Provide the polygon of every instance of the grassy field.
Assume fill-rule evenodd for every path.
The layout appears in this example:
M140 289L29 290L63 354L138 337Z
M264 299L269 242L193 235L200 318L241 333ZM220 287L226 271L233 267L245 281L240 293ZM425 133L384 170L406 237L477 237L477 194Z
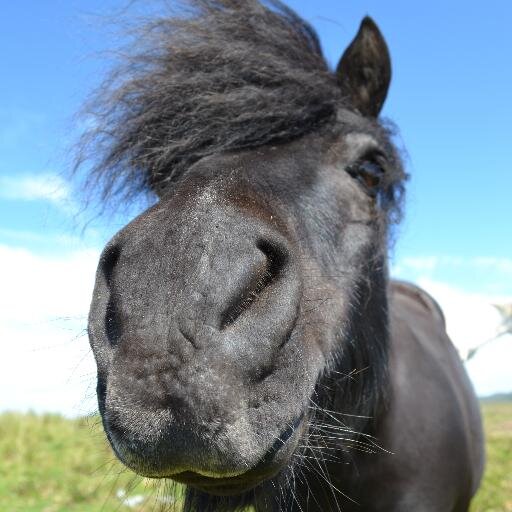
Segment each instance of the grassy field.
M471 512L512 512L512 401L506 402L487 402L482 405L486 435L487 465L483 483L480 490L475 499L471 508Z
M106 444L97 418L74 420L69 420L53 415L24 415L7 413L0 416L0 510L25 512L132 511L151 511L163 508L169 512L181 510L181 490L177 488L170 492L160 484L134 476L117 462ZM481 489L471 508L471 512L512 512L512 402L484 403L483 408L487 437L488 464L485 478Z

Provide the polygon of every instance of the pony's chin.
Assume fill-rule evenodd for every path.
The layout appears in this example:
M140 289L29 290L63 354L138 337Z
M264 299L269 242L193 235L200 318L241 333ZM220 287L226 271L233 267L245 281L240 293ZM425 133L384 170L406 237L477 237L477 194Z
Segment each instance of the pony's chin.
M213 472L196 469L179 469L175 468L171 470L161 463L157 466L151 467L147 460L139 456L127 456L127 452L118 447L114 449L119 459L128 467L139 475L147 478L162 479L170 479L208 494L220 496L232 496L242 494L277 476L281 471L289 465L307 426L306 415L302 414L284 430L276 441L253 467L249 467L237 472L226 468L226 472ZM108 438L113 441L111 434Z
M253 489L265 481L277 475L282 468L280 467L265 474L253 474L253 470L238 476L224 478L210 477L192 472L185 472L171 476L174 481L208 494L220 496L229 496L240 495Z
M253 489L265 481L275 477L279 472L289 464L291 456L296 448L296 443L285 443L281 456L271 460L264 460L254 467L239 473L234 472L222 474L203 473L191 470L175 472L170 472L162 468L151 468L146 464L121 457L122 462L134 472L146 478L175 480L174 481L208 494L220 496L233 496L242 494Z

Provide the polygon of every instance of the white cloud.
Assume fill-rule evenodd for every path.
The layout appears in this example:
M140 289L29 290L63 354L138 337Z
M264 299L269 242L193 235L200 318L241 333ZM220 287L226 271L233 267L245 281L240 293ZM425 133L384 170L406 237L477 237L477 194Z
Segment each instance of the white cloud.
M89 301L92 294L92 287L96 265L99 257L99 251L91 249L71 252L62 256L39 255L25 249L0 245L0 281L2 285L2 294L0 294L0 318L3 322L24 322L28 319L33 322L38 322L65 317L86 316Z
M431 271L435 269L439 264L439 257L435 256L427 256L423 257L407 257L400 261L399 265L418 271Z
M4 390L0 399L0 409L48 411L59 411L69 415L85 414L94 409L95 366L85 334L86 317L92 293L95 269L99 255L98 250L86 250L76 251L60 256L41 256L27 250L0 245L0 336L2 351L0 362L0 388Z
M425 256L405 257L398 260L393 268L393 273L400 275L409 270L426 273L430 273L441 268L454 268L470 270L472 269L485 270L492 269L505 275L512 276L512 258L496 257L464 257L445 255L436 256L430 255Z
M48 244L55 250L56 246L60 249L82 248L85 246L84 237L81 237L59 232L55 233L17 230L4 228L0 227L0 239L5 239L15 242L13 243L30 244ZM98 238L97 234L94 230L90 229L86 232L91 241Z
M38 200L45 200L60 206L68 206L71 202L71 197L70 188L66 181L56 174L48 173L47 174L6 176L0 174L0 197L4 199L29 201Z
M488 269L493 268L504 274L509 274L507 275L512 276L512 258L481 257L473 259L474 265L484 269Z

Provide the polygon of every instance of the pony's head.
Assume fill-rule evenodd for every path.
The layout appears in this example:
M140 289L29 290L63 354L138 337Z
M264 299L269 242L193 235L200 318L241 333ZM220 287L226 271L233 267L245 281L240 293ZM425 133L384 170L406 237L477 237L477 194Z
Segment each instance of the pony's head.
M142 476L171 478L212 495L239 495L282 472L308 441L313 444L316 409L336 402L336 408L356 416L372 416L379 405L386 372L387 323L386 284L386 250L389 224L397 217L404 175L387 131L377 119L387 93L391 72L387 47L375 23L367 17L333 73L327 67L314 31L291 11L275 1L265 6L254 0L196 0L186 15L154 21L143 33L142 50L129 63L126 76L117 74L96 105L97 121L87 140L102 153L92 175L104 181L106 199L118 192L151 188L160 200L114 236L101 255L89 322L89 334L98 369L98 398L105 431L119 459Z

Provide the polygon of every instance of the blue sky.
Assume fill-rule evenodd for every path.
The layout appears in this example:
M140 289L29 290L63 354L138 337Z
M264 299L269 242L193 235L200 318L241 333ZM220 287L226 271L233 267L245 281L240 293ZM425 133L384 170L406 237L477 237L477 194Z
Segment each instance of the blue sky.
M405 220L400 227L392 259L393 274L417 281L431 291L446 309L452 336L462 349L491 336L499 319L489 303L512 299L512 153L512 100L511 30L512 3L504 0L488 2L336 1L289 0L289 4L318 30L328 60L333 66L357 30L361 18L368 13L377 21L389 44L393 62L393 81L383 114L399 126L398 143L406 149L406 164L410 177ZM93 370L83 329L97 255L105 241L141 207L135 204L130 214L85 223L96 212L81 213L80 194L61 176L69 164L69 149L80 128L73 118L89 91L98 83L107 66L100 53L115 46L104 17L110 14L114 19L125 2L110 0L54 0L46 2L21 0L3 5L0 20L0 263L0 281L13 284L3 295L0 322L2 345L16 339L14 357L31 356L34 372L43 372L37 358L69 362L60 348L81 359L69 381L89 382ZM507 337L482 351L468 367L480 393L512 389L512 375L495 361L512 360L511 340ZM34 384L31 391L21 392L16 401L1 406L59 407L60 397L41 406L28 396L38 387ZM60 388L58 378L47 389Z

